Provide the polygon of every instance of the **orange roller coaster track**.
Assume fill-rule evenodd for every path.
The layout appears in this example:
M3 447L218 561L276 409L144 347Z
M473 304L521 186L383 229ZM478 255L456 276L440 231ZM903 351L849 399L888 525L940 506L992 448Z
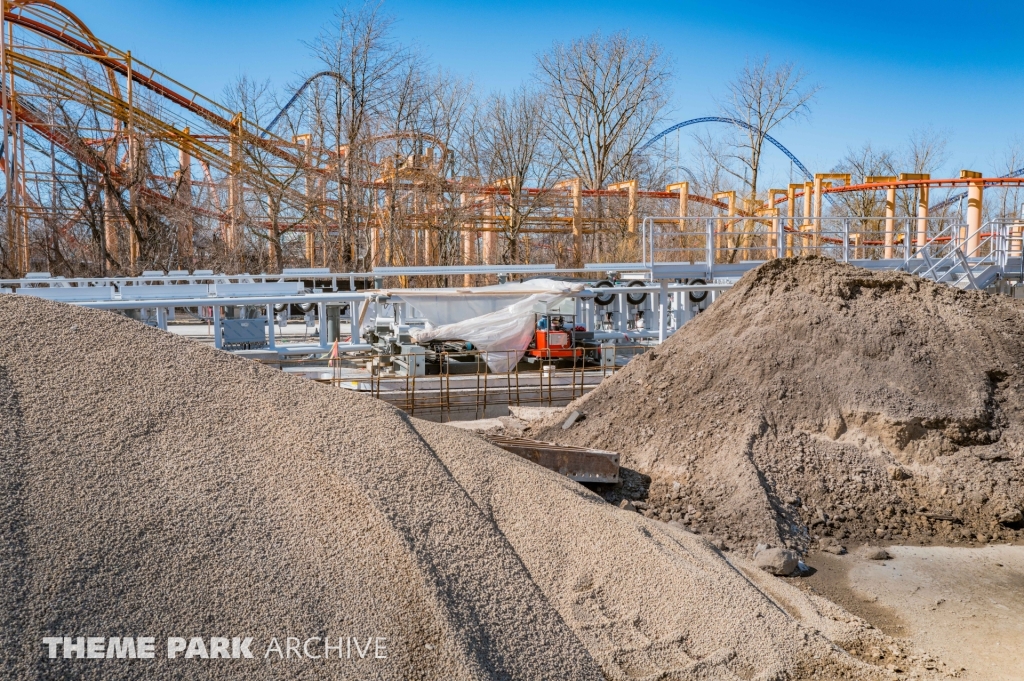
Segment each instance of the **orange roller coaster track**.
M380 265L492 264L501 261L544 261L577 266L586 260L633 259L641 215L675 216L684 230L686 216L723 215L756 230L769 229L782 204L790 201L784 231L801 231L794 218L821 218L820 198L844 193L966 187L979 197L982 187L1020 187L1020 178L983 178L972 172L955 179L899 179L833 186L828 175L772 193L768 202L742 201L731 191L704 197L682 182L661 191L642 191L636 179L592 190L573 178L551 186L511 189L507 182L454 176L452 141L423 130L385 130L360 141L358 152L293 125L286 134L280 133L287 109L301 100L305 84L265 128L251 115L229 109L96 37L80 18L52 0L4 0L0 73L4 136L0 144L0 170L4 172L2 264L12 277L34 269L63 269L70 273L136 273L148 267L187 268L201 264L229 271L297 265L323 265L364 270ZM803 210L791 205L803 197Z

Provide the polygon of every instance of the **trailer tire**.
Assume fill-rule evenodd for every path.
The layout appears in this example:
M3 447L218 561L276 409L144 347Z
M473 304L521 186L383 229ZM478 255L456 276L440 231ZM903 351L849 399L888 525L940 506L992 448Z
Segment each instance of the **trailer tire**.
M699 292L692 292L688 293L690 302L698 303L702 302L707 298L708 292L706 291L701 291ZM689 285L706 285L706 281L698 278L689 281Z
M641 305L646 299L648 294L645 291L644 293L634 294L626 294L627 302L632 305L637 306ZM645 282L636 280L629 283L627 287L646 287Z
M597 306L606 306L610 304L614 301L615 296L611 294L606 295L595 295L594 301ZM606 280L598 281L594 286L594 288L614 288L613 282Z

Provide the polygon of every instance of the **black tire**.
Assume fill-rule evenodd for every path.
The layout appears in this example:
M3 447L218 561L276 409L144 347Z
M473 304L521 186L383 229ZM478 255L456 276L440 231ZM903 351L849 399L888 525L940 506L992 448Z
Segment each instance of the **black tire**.
M709 291L702 291L698 292L689 292L689 299L691 302L698 303L703 302L707 297ZM706 281L698 278L689 281L689 285L705 285Z
M615 296L611 294L607 295L595 295L595 304L599 306L606 306L614 302ZM613 282L606 280L602 280L595 284L593 288L614 288Z
M628 303L635 306L641 305L646 299L648 294L645 291L644 293L634 294L628 294L626 295ZM644 287L647 285L642 281L636 280L629 283L627 287Z

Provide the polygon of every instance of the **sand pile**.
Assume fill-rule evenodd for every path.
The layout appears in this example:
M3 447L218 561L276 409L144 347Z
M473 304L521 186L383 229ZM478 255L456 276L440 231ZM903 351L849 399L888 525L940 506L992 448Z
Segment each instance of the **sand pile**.
M533 436L621 451L624 465L652 477L640 508L645 514L741 545L782 542L801 548L812 542L922 541L931 542L974 541L1021 537L1021 509L1024 505L1024 305L1009 298L957 290L900 273L874 273L826 259L774 260L749 273L707 312L574 405L587 418L563 432L559 415L534 428ZM614 490L607 496L615 502L623 490Z
M0 296L0 673L3 678L438 679L664 679L891 678L883 669L844 652L882 646L898 659L900 648L843 610L720 554L700 537L613 507L580 486L454 429L412 420L379 401L303 381L109 314L11 296ZM153 637L156 659L48 659L44 638L54 636L107 638ZM202 660L193 636L213 651L212 637L251 637L253 658ZM323 646L324 638L375 645L365 660L346 642L342 660ZM168 638L188 640L188 651L167 659ZM288 649L294 636L295 657L281 659L271 646ZM385 658L376 657L378 639L385 639ZM332 658L297 658L300 652Z

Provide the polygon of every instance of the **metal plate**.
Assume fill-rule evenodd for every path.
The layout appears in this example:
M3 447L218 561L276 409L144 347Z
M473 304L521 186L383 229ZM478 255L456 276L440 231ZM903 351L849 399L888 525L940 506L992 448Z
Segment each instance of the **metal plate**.
M485 438L493 444L521 457L580 482L599 483L616 483L620 481L619 472L619 454L602 450L560 445L553 443L522 438L489 435Z

